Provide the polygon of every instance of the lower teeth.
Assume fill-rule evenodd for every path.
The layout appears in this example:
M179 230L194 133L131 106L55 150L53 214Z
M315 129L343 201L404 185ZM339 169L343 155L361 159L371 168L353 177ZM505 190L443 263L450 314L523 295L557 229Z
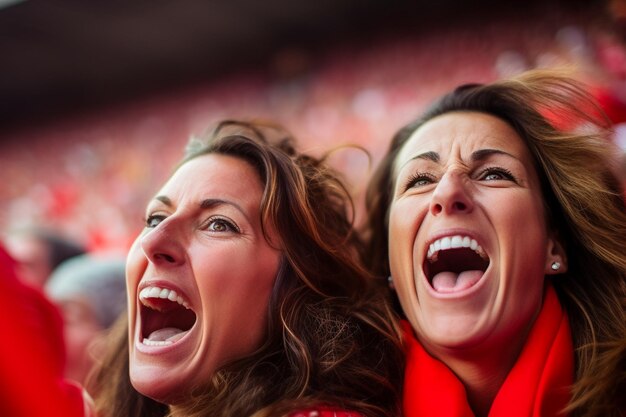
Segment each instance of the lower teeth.
M174 343L168 340L162 341L154 341L147 339L149 338L144 338L142 343L145 345L152 346L164 346L173 344Z

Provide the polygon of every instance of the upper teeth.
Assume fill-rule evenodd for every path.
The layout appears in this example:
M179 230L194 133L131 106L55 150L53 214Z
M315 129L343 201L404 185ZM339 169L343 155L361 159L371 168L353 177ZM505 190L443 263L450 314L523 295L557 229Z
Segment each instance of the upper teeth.
M427 259L432 262L436 261L438 253L443 250L459 248L469 248L475 251L479 255L486 259L486 255L482 247L478 244L476 240L467 236L457 235L452 236L448 236L437 240L430 244L427 255Z
M144 288L140 291L139 296L140 300L145 300L150 298L154 298L167 299L171 301L176 302L181 305L188 309L190 308L189 304L179 295L173 290L168 289L155 286L151 286Z

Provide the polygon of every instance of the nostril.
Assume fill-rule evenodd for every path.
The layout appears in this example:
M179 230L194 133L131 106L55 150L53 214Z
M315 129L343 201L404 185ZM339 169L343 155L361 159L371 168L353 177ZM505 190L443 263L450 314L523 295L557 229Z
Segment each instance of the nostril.
M175 259L170 255L162 253L159 253L155 255L156 260L157 259L161 259L165 261L170 263L174 263L175 261Z
M462 201L455 201L448 204L433 203L431 207L431 211L434 215L438 215L443 213L468 212L471 206L467 203Z
M454 208L460 211L464 211L467 209L467 205L465 203L461 202L455 202L454 204Z

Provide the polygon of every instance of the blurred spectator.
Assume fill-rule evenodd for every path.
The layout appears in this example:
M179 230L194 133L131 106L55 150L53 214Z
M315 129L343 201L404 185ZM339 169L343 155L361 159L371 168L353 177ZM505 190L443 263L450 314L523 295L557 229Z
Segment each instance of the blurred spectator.
M67 357L65 376L84 385L86 379L100 350L104 347L103 333L113 324L115 320L126 308L125 263L123 258L102 257L86 254L67 260L54 270L45 287L46 294L60 307L64 320L64 332Z
M5 245L8 252L17 262L17 276L25 282L35 287L42 288L53 270L64 261L72 257L85 253L85 249L77 242L71 240L54 231L36 227L26 227L10 231L5 238Z
M63 379L62 372L65 356L61 330L61 319L57 310L43 295L39 290L23 284L15 274L15 263L0 245L0 304L3 310L0 314L0 329L11 339L0 348L0 415L16 417L46 417L55 415L73 417L89 415L80 387Z

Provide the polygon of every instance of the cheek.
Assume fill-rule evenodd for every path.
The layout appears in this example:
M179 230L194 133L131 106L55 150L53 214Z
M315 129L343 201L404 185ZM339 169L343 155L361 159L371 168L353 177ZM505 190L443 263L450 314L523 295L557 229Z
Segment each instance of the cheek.
M125 272L126 280L126 290L127 312L129 319L129 332L134 326L134 321L136 306L137 289L139 282L145 271L148 265L147 259L144 254L139 244L141 237L140 235L132 245L127 256Z
M389 261L391 274L394 282L395 290L405 311L409 311L408 317L416 300L415 278L419 273L415 270L421 267L415 261L416 240L426 214L425 204L417 199L397 201L392 206L390 211L389 228Z
M207 312L211 320L227 322L237 322L239 328L247 326L245 317L255 323L258 316L262 317L266 315L268 300L273 287L278 268L278 254L266 251L236 251L214 252L212 257L207 257L205 252L202 262L195 265L194 270L203 272L195 274L198 288L204 304L211 312ZM224 263L225 259L233 261Z
M148 263L140 244L141 234L135 241L129 250L126 261L126 279L128 292L134 291L146 268Z
M537 253L543 253L545 250L547 231L544 214L541 208L541 202L537 203L529 199L524 199L515 204L501 205L495 204L495 207L501 206L514 208L512 210L504 211L500 214L500 228L502 238L510 239L526 247L526 251L533 251ZM505 202L500 203L505 204Z
M518 309L533 309L532 300L539 299L544 280L544 271L547 253L548 243L547 233L542 205L528 198L516 199L516 204L509 203L510 210L499 213L498 220L496 227L502 251L502 266L508 273L504 276L509 276L507 285L514 301L511 306L516 305Z
M220 265L217 269L214 267L210 276L204 275L199 287L205 308L203 314L208 327L216 343L220 362L244 356L249 354L262 344L266 332L268 312L268 305L276 274L278 262L267 261L266 254L256 253L254 257L241 258L241 252L238 257L231 257L227 259L239 259L234 265Z
M416 239L425 217L426 212L424 203L415 199L411 200L406 200L394 202L390 210L389 227L389 249L390 267L393 269L403 269L413 264L413 258Z

